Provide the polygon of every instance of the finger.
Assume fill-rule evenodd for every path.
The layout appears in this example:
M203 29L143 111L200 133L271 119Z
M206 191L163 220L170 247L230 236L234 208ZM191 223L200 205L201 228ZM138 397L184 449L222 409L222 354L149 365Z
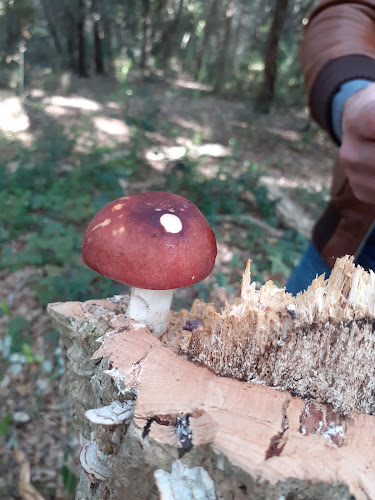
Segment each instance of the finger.
M340 162L346 173L354 193L359 200L375 204L375 141L352 142L346 141L341 147L339 153Z
M375 139L375 86L373 85L358 92L348 99L343 108L342 123L343 141L345 137L361 137L365 139Z

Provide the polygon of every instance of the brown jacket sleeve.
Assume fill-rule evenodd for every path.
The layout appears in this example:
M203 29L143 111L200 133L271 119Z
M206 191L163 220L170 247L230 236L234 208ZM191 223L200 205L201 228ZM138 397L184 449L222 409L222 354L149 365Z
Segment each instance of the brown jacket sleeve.
M325 0L320 2L312 13L305 29L300 53L302 68L305 78L310 110L313 118L334 137L331 120L331 100L342 84L352 79L361 78L375 80L375 0L361 1L345 1Z

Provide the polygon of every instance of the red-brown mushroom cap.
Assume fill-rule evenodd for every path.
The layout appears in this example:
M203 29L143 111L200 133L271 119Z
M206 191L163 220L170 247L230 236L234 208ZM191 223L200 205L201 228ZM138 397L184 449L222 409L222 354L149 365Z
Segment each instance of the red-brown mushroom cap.
M82 256L84 261L90 268L107 277L134 287L155 290L164 290L189 286L202 280L211 273L216 257L216 240L213 232L204 216L196 206L183 197L170 193L157 191L125 196L110 203L100 210L89 225L84 236L82 246Z

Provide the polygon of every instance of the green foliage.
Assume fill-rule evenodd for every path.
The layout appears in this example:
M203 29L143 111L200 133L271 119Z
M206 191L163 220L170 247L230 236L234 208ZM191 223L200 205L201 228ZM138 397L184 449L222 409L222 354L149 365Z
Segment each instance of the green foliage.
M126 57L121 61L117 76L118 80L124 84L124 86L125 94L128 89L128 81L129 73L133 64L132 58Z
M2 315L6 315L10 313L10 308L7 302L5 301L1 301L0 306L0 318Z
M166 174L166 183L170 191L183 194L196 204L210 221L215 225L215 215L223 215L228 214L237 215L246 214L249 210L253 210L253 206L246 200L246 193L251 192L255 199L262 216L269 222L275 222L275 202L270 202L267 198L265 188L258 185L258 179L261 174L258 165L245 162L239 169L233 162L233 158L228 158L219 164L213 177L207 177L200 169L200 162L186 157L174 164Z
M7 414L9 415L5 415L0 422L0 437L4 438L8 436L9 434L12 422L12 420L11 415Z
M103 293L109 294L117 290L113 283L100 277L83 266L80 257L80 247L84 228L99 209L107 203L123 195L119 180L131 177L140 167L141 161L133 150L128 157L107 161L102 161L106 152L103 148L75 159L76 164L67 171L62 171L54 166L60 164L60 155L64 158L72 155L75 139L59 135L61 142L54 136L48 143L44 140L35 145L34 165L30 165L30 158L26 150L20 152L20 164L16 172L9 172L4 165L0 165L0 266L13 271L26 266L37 266L43 269L44 275L35 285L36 294L41 304L56 300L83 300L91 295Z
M8 336L11 340L10 347L10 353L21 353L23 350L23 346L25 342L23 337L26 329L27 330L29 326L29 322L25 317L18 315L13 316L8 322Z
M84 266L83 262L76 263L68 261L62 266L56 266L46 265L44 268L45 274L43 278L36 284L34 289L36 296L41 304L46 304L53 301L76 300L83 301L93 296L110 296L118 292L118 285L107 278L101 277L89 269Z
M62 465L64 466L60 469L60 473L62 477L64 490L73 495L75 491L77 484L77 479L75 475L70 469L70 468L65 465Z

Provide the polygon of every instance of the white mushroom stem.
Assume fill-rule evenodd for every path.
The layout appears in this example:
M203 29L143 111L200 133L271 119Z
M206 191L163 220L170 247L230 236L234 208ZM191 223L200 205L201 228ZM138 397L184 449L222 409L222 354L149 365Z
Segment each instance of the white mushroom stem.
M173 289L169 290L152 290L137 288L132 288L131 290L130 299L126 314L130 318L136 321L145 323L158 339L166 330L169 319L169 313L173 295Z

